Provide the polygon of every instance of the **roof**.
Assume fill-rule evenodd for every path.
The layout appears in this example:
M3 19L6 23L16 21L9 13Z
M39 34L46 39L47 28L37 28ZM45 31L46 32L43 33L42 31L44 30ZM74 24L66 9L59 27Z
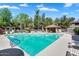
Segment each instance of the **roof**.
M79 23L79 20L76 20L71 23Z
M49 25L44 28L60 28L60 26L54 25Z

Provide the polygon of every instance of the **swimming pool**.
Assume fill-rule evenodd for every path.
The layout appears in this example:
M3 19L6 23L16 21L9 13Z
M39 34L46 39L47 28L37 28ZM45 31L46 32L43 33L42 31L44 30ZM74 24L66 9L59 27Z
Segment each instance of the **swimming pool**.
M21 48L27 53L32 56L36 55L37 54L44 49L54 42L60 37L63 35L57 34L32 34L20 33L22 34L18 34L14 35L16 34L11 35L7 35L7 36L9 39L10 40L15 44Z

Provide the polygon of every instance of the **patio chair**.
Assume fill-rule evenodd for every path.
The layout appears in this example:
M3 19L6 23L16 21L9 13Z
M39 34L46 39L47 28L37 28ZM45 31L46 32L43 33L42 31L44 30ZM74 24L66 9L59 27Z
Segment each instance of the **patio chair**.
M66 51L66 56L78 56L74 54L73 54L68 51Z
M71 42L67 43L70 45L68 46L77 47L79 50L78 46L79 48L79 35L74 35L73 37L72 35L72 39Z
M72 55L70 56L79 56L79 42L78 38L74 38L76 39L72 38L71 42L68 43L69 52L68 50L67 54L68 52Z

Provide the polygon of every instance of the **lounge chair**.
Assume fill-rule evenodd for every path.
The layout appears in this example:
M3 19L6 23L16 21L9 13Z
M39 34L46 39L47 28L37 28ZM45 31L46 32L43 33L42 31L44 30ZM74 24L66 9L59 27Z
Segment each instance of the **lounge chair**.
M72 42L67 43L72 46L79 46L79 41L76 41L72 40Z
M69 56L79 56L79 41L72 40L73 41L68 43L69 51L65 53L68 53L66 54L67 56L69 55ZM67 55L68 54L68 55Z
M66 56L78 56L74 54L73 54L68 51L66 51Z
M17 48L10 48L8 49L0 50L0 56L24 56L24 55L23 51Z
M75 47L73 46L79 47L79 35L74 35L73 37L72 35L72 39L71 42L67 43L69 44L69 46Z

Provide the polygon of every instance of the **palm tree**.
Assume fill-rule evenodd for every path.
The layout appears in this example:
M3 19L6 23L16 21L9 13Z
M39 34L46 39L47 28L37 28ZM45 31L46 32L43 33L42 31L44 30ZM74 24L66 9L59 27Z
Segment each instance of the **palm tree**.
M34 18L34 27L37 28L38 28L39 31L39 27L41 22L41 18L39 14L39 10L37 10Z
M44 27L45 17L45 13L42 14L42 19L41 23L42 27L42 31L44 31Z

